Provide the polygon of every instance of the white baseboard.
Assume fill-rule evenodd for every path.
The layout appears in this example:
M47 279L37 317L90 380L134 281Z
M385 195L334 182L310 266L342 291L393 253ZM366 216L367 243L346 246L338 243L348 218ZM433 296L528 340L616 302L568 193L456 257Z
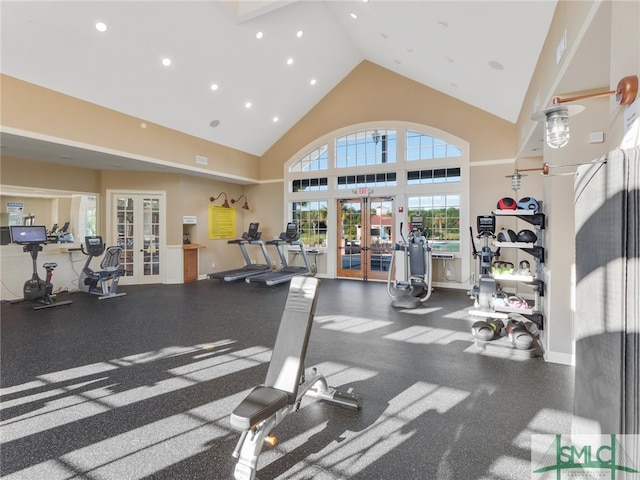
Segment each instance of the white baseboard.
M575 366L575 356L572 354L548 351L543 355L546 362L560 364L570 366Z

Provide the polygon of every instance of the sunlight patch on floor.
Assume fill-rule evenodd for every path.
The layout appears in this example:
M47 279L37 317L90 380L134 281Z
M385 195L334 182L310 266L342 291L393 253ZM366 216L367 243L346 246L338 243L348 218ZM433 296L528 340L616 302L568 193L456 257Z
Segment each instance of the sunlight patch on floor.
M393 322L382 320L377 320L361 317L357 317L345 315L328 315L315 317L315 323L323 324L321 328L332 330L342 331L352 333L364 333L393 324Z

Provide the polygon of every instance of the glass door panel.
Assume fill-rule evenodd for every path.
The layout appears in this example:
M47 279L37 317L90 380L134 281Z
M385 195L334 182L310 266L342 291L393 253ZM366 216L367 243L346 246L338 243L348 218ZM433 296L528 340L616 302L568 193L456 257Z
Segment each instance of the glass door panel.
M134 213L135 199L128 197L121 197L119 196L115 198L116 206L116 223L117 245L123 248L120 267L123 272L123 276L135 276L134 261Z
M369 204L369 224L367 244L369 248L369 271L368 278L372 279L387 280L392 254L393 256L393 228L394 224L393 213L393 198L371 198Z
M338 242L337 267L338 276L359 278L362 279L366 278L365 265L362 258L363 253L362 248L362 213L364 205L363 199L344 199L338 200L338 231L340 234L340 241Z
M161 283L162 279L161 256L161 247L165 240L161 238L163 213L161 196L129 194L114 194L112 204L116 214L114 219L117 245L121 246L123 250L120 267L123 273L121 284L132 284Z

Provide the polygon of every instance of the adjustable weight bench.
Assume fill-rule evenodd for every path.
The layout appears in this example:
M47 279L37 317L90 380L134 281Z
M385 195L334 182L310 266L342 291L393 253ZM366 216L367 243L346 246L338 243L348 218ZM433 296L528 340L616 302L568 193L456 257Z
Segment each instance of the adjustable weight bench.
M297 276L292 278L286 303L265 381L263 385L255 387L243 401L233 411L230 418L231 426L243 432L233 453L234 458L238 458L234 472L234 480L255 480L258 459L264 442L269 440L270 431L290 413L298 410L303 396L317 397L325 401L349 408L360 409L362 398L349 392L340 392L328 386L324 377L313 368L305 379L304 362L314 316L318 293L319 280L315 277Z

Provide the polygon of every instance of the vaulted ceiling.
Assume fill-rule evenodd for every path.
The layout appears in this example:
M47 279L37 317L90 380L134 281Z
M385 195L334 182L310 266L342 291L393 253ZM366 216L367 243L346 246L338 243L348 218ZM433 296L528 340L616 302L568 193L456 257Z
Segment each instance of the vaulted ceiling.
M410 1L396 0L342 1L320 0L277 1L2 1L2 73L170 128L255 155L261 155L364 59L372 62L502 118L515 124L557 4L553 0L511 1ZM106 30L98 32L97 23L102 22Z

